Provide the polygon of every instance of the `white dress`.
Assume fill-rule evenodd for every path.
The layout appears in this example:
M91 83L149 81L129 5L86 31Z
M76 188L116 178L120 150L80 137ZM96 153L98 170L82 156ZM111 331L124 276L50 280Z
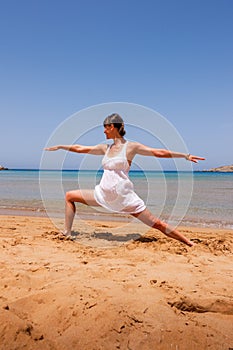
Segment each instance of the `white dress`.
M126 155L127 141L123 146L121 151L115 156L111 157L108 156L110 148L109 145L102 162L104 172L99 185L95 185L94 195L95 199L99 205L113 212L133 214L139 213L145 209L146 207L144 202L134 191L133 183L130 181L128 173L130 168Z

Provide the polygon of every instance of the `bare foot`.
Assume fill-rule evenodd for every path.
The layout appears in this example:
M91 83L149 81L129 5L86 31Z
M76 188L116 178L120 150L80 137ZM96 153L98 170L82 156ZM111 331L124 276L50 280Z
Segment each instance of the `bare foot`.
M195 245L195 243L191 241L188 241L186 244L190 247L196 246Z
M66 237L71 237L72 236L70 231L64 230L65 231L61 231L62 235Z

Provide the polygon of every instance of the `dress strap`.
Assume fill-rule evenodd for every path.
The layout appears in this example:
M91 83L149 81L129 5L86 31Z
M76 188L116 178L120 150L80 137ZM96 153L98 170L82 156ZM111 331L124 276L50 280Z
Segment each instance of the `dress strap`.
M108 144L107 143L107 148L105 154L106 156L108 154L110 149L110 145Z
M122 151L122 152L126 159L126 153L128 141L127 140L123 146Z

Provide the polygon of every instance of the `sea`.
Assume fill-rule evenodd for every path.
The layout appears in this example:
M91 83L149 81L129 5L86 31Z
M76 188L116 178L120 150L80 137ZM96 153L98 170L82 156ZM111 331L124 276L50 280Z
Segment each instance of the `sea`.
M130 171L130 178L134 185L135 192L144 200L148 208L156 216L172 224L187 226L233 229L233 173L201 172L151 171L140 171ZM78 189L93 189L95 185L99 183L103 171L89 170L22 170L16 169L0 171L0 215L22 215L60 217L64 217L64 196L67 191ZM127 220L128 216L107 211L100 207L90 207L79 203L76 210L79 216L94 220L100 219L109 220Z

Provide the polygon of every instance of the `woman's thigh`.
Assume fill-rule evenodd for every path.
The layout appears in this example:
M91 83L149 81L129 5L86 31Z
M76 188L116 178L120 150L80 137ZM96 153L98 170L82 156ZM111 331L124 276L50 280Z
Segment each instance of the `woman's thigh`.
M66 193L66 200L73 202L77 202L92 206L99 206L94 197L94 190L73 190Z

